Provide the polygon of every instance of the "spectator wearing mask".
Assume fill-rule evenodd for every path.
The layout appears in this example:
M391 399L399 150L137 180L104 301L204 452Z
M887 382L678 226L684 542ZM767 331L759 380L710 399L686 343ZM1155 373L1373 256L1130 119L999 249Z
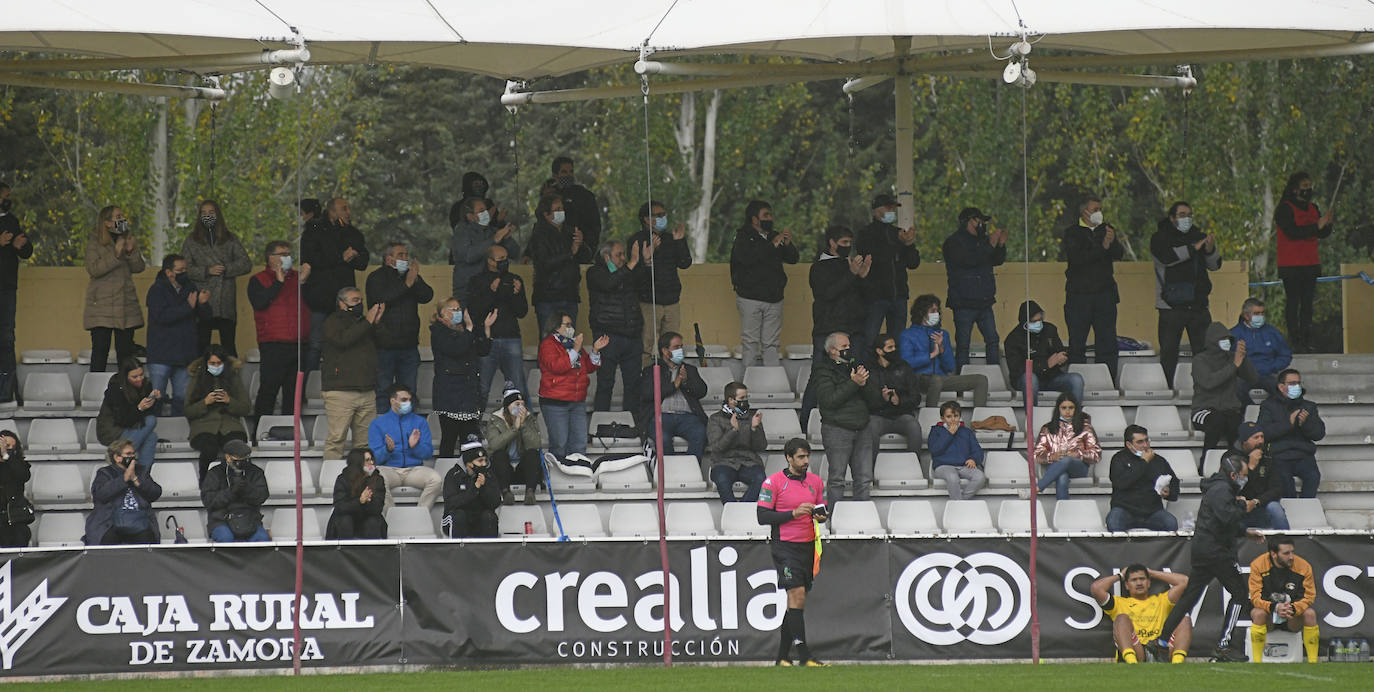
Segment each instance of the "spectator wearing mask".
M483 200L487 208L492 210L493 218L501 222L505 221L506 215L504 210L498 210L489 195L490 185L487 179L480 172L470 171L463 175L460 187L460 198L450 206L448 214L448 222L450 229L464 219L464 214L462 210L462 202L469 199L478 199Z
M909 292L908 271L919 267L921 260L920 252L915 245L916 236L914 227L902 229L897 226L897 209L901 206L891 194L882 193L873 198L869 223L857 232L854 254L866 258L867 270L862 279L867 306L860 318L864 322L860 331L849 331L862 343L871 343L874 337L883 331L884 320L887 333L897 334L906 328L906 315Z
M681 331L680 304L682 284L677 272L690 268L693 260L686 236L685 224L678 222L669 231L669 221L665 206L657 202L641 204L639 216L642 228L629 239L630 245L644 248L642 259L645 269L639 275L638 294L643 325L641 349L646 362L654 360L649 354L656 352L660 334Z
M1213 235L1202 231L1194 224L1193 209L1187 202L1179 201L1170 206L1167 217L1160 221L1152 237L1150 250L1154 265L1160 360L1170 389L1173 385L1182 333L1186 328L1191 345L1203 343L1207 325L1213 320L1207 305L1212 286L1208 273L1221 268L1221 257Z
M917 377L910 367L899 356L896 340L891 334L879 334L874 342L872 363L869 372L881 394L881 403L871 410L870 424L871 444L876 453L879 448L883 434L896 433L905 437L908 451L915 453L922 447L922 430L916 414L920 405L920 389Z
M1109 513L1106 518L1107 529L1112 532L1123 532L1133 529L1145 529L1157 531L1177 531L1178 519L1164 508L1164 500L1175 501L1179 500L1180 482L1167 461L1153 451L1146 428L1130 424L1124 431L1125 446L1111 458L1109 473L1112 490Z
M952 309L955 325L955 364L960 369L968 362L972 330L975 323L984 339L987 364L1000 364L999 344L992 306L996 301L996 282L993 269L1005 263L1008 232L1004 228L989 232L988 222L991 218L974 206L961 210L958 219L958 229L945 240L942 248L947 276L948 292L946 304Z
M117 206L107 206L101 209L85 251L84 266L90 277L86 292L83 314L83 328L91 333L91 372L105 372L112 338L119 363L134 356L133 331L145 324L132 276L145 270L145 262L122 209Z
M642 323L637 290L644 268L642 258L649 250L644 245L631 245L628 260L626 246L618 241L608 241L599 249L600 261L587 269L586 278L590 302L589 322L594 335L609 337L607 345L600 349L601 365L599 370L594 405L596 411L610 411L617 368L620 372L623 388L622 410L635 411L639 396L640 346Z
M1089 329L1094 333L1095 362L1107 365L1114 382L1117 376L1117 358L1118 350L1116 328L1119 294L1114 275L1113 263L1123 258L1124 250L1115 228L1104 221L1101 199L1090 195L1079 205L1079 216L1075 224L1064 232L1061 245L1063 255L1067 261L1064 311L1069 337L1069 363L1074 364L1086 363L1086 346Z
M1276 390L1278 373L1290 366L1292 358L1292 350L1282 334L1274 325L1267 322L1267 310L1264 301L1254 296L1244 300L1239 322L1230 329L1230 333L1236 340L1245 342L1247 346L1247 356L1254 366L1259 377L1256 387L1267 392ZM1247 382L1238 379L1236 383L1237 395L1245 405L1255 404L1250 393L1251 385Z
M422 493L417 503L426 509L431 508L439 496L442 480L438 473L424 463L434 457L432 434L426 417L414 412L415 403L413 391L401 384L395 384L388 391L390 408L387 412L375 417L369 426L367 438L374 458L379 464L378 469L386 484L385 510L389 512L394 503L394 495L391 489L404 486L420 489Z
M591 248L599 247L603 228L602 217L603 210L595 195L591 190L576 182L574 174L574 160L564 155L555 158L551 165L553 189L562 199L568 222L581 231L586 245Z
M1316 281L1321 271L1318 248L1319 240L1330 236L1334 229L1334 209L1322 214L1316 204L1312 202L1313 186L1311 178L1307 173L1299 171L1289 177L1281 200L1275 207L1273 219L1276 227L1278 277L1284 282L1286 329L1295 350L1315 353L1311 330Z
M711 479L723 503L739 501L757 502L762 484L767 477L761 454L768 448L761 411L751 411L747 388L740 382L731 382L724 387L725 400L721 410L712 414L707 421L706 461ZM735 497L733 486L737 481L748 486L743 497Z
M224 444L233 439L246 441L249 437L242 418L252 413L247 391L240 373L240 361L228 354L225 346L211 345L203 356L189 366L190 380L187 403L185 409L190 428L190 444L199 454L199 478L203 479L210 465L219 455Z
M1034 451L1034 459L1041 469L1041 478L1038 482L1038 491L1043 492L1053 484L1056 488L1056 500L1065 500L1069 498L1069 489L1072 478L1083 478L1090 475L1091 469L1101 458L1101 448L1089 418L1081 409L1078 402L1068 393L1061 393L1056 402L1057 418L1041 427Z
M946 482L950 500L970 500L986 482L983 466L984 453L973 431L962 423L962 407L955 401L951 400L940 404L941 422L933 425L927 437L927 444L931 454L932 476Z
M302 228L306 227L315 219L323 216L323 208L319 199L313 198L300 199L297 205L300 218L300 223Z
M479 328L474 328L471 310L464 310L457 298L448 298L440 303L430 323L430 342L434 357L434 375L431 403L440 423L441 435L439 457L452 458L459 442L477 434L484 403L480 388L481 376L480 361L490 350L492 325L498 317L498 309L488 313Z
M741 319L741 346L744 368L761 362L767 366L776 366L780 363L779 352L782 324L784 291L788 280L782 264L796 264L800 257L789 227L780 232L773 231L774 219L770 203L753 199L746 207L744 224L736 231L730 259L732 284L737 296L737 305Z
M172 254L164 258L161 272L146 294L149 318L147 359L149 374L155 389L167 393L171 384L171 416L183 415L189 377L187 367L197 356L197 322L211 314L209 304L209 291L197 288L187 277L187 262L181 255Z
M351 540L386 539L388 529L384 511L386 492L385 480L376 471L375 459L370 449L358 446L348 453L344 470L336 477L333 490L333 510L327 524L325 540Z
M343 454L343 445L351 431L354 446L367 445L369 425L376 416L374 389L377 366L375 335L379 321L385 310L385 304L376 304L364 314L361 291L348 286L337 293L337 310L323 323L323 355L321 363L322 386L328 429L323 459L340 459Z
M1084 385L1082 374L1067 372L1068 357L1067 350L1054 325L1047 322L1041 306L1034 301L1026 301L1019 307L1019 324L1007 335L1004 345L1011 375L1011 388L1016 391L1025 391L1025 382L1023 364L1027 359L1032 361L1031 389L1026 399L1032 407L1041 389L1071 393L1075 401L1082 401Z
M214 331L218 330L220 343L228 355L236 357L237 297L236 277L250 274L252 263L242 244L227 228L223 214L217 202L205 199L198 207L198 214L190 234L183 243L181 251L187 262L187 275L194 284L209 291L207 303L209 315L198 320L196 353L204 353L210 343Z
M502 503L502 485L490 468L487 454L480 441L473 439L461 445L462 463L454 465L443 479L444 514L442 524L445 533L451 538L494 538L498 536L498 519L495 511Z
M686 362L683 340L680 334L671 331L663 333L658 342L658 356L656 362L644 368L640 374L637 415L641 427L649 438L654 438L656 431L654 416L654 368L658 365L664 454L676 454L673 437L681 437L687 441L687 453L700 460L704 457L707 434L707 418L700 401L707 393L707 388L696 367Z
M556 195L547 195L540 199L535 211L536 220L528 244L528 251L533 263L533 302L538 325L546 324L553 311L563 311L576 319L580 301L581 265L593 262L594 248L584 242L584 237L581 231L567 222L567 216L562 198Z
M506 504L512 504L515 498L509 489L517 481L525 486L524 505L535 505L536 493L543 480L543 470L540 455L542 441L537 422L538 414L530 411L521 392L512 386L507 386L500 409L488 413L485 418L484 436L492 450L489 460L503 489L502 498Z
M479 401L486 402L498 367L505 381L511 381L523 392L526 388L519 320L528 314L529 306L522 279L510 271L510 254L505 246L493 245L488 248L485 269L471 277L468 284L466 304L474 322L484 322L492 314L497 315L489 331L490 349L480 360Z
M31 504L24 498L26 484L31 477L30 463L25 459L22 445L16 433L11 430L1 430L0 435L0 504L7 510L0 514L0 547L19 548L28 546L31 540L30 524L34 517ZM16 506L21 500L28 508L28 512L12 513L9 509Z
M14 401L16 373L15 340L15 324L17 308L18 269L20 260L27 260L33 255L33 246L13 212L13 203L10 185L0 181L0 402Z
M162 487L150 476L151 466L138 463L136 447L132 441L122 438L107 447L106 464L98 469L92 478L91 493L94 508L86 518L84 544L91 545L154 544L160 541L159 529L150 505L162 495Z
M494 215L483 199L467 198L462 201L460 208L464 218L453 227L453 234L450 241L450 255L454 263L452 279L453 283L453 295L463 301L469 301L474 277L487 269L492 246L504 247L507 257L520 256L520 246L514 237L514 225L506 223L497 228L493 228Z
M385 303L386 309L379 322L376 336L378 367L375 388L378 414L387 409L387 389L394 384L403 384L415 390L420 359L418 346L420 325L419 306L433 300L434 292L420 274L420 263L410 258L405 243L393 242L388 245L382 266L367 276L366 293L369 307Z
M154 463L157 442L156 427L157 419L153 410L162 393L154 389L143 365L136 358L130 357L120 361L118 372L111 376L102 400L101 407L96 418L97 438L101 445L110 445L121 439L127 439L133 442L138 456L148 467Z
M1245 522L1247 527L1286 531L1291 528L1281 503L1283 488L1275 468L1275 462L1269 453L1263 430L1256 423L1242 422L1237 432L1237 447L1229 452L1242 457L1248 468L1247 481L1241 490L1240 496L1246 504Z
M1244 408L1237 395L1235 382L1238 377L1251 384L1257 382L1258 376L1253 365L1247 357L1247 342L1234 339L1220 322L1214 322L1208 327L1200 352L1195 354L1193 361L1193 375L1194 390L1191 419L1195 428L1204 431L1204 449L1227 448L1235 444L1234 434L1241 422Z
M323 353L322 343L324 322L336 309L337 297L339 290L357 286L355 271L366 271L370 258L363 235L351 222L351 208L344 198L336 198L327 202L324 215L313 219L305 226L301 241L301 278L306 302L311 311L310 349L306 359L306 372L318 369Z
M836 332L827 337L826 346L828 361L813 371L810 378L815 381L821 420L821 434L828 461L828 476L825 494L832 506L843 497L847 469L852 477L852 499L868 500L872 482L875 452L870 424L870 410L878 407L883 401L878 382L872 378L866 367L857 363L847 334Z
M264 270L250 277L247 283L247 295L253 309L260 359L259 386L253 410L255 416L271 415L278 395L281 399L280 414L290 415L294 414L296 374L300 366L299 359L303 336L308 339L309 310L301 300L301 285L308 273L304 268L299 272L294 268L290 245L283 241L271 241L266 245Z
M600 367L602 361L599 351L609 343L609 336L603 335L595 340L590 355L583 347L585 335L577 333L571 315L556 310L546 326L549 335L539 345L538 360L541 375L539 395L541 412L544 418L549 445L548 452L559 461L566 459L570 454L585 454L588 434L588 419L585 405L590 375Z
M264 527L261 508L270 495L264 471L251 461L251 449L245 441L229 440L222 449L222 461L210 469L201 482L201 499L207 511L207 526L211 540L218 543L239 542L264 542L272 539Z
M809 269L809 281L813 297L812 311L813 321L812 333L813 343L812 370L825 363L827 356L824 344L828 334L838 331L853 334L865 334L867 308L864 280L872 271L872 256L863 256L853 252L853 236L847 227L835 225L826 229L826 248ZM816 396L814 385L809 379L803 395L800 419L804 428L808 424L811 411L815 408Z
M912 326L902 332L899 341L901 357L918 376L918 386L925 390L925 400L929 402L938 401L942 391L973 391L975 406L986 406L988 392L988 381L985 375L956 375L955 357L949 347L951 341L947 332L941 328L941 306L938 298L931 294L924 294L915 299L911 310Z
M1290 368L1279 373L1276 391L1260 407L1258 422L1275 462L1275 469L1284 497L1315 498L1321 479L1321 473L1315 457L1316 443L1325 438L1326 428L1315 403L1306 399L1300 372ZM1302 489L1299 495L1295 478L1301 481Z

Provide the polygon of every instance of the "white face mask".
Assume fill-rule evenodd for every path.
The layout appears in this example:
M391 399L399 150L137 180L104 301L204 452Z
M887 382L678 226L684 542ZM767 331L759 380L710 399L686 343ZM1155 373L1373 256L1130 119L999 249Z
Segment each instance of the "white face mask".
M292 266L292 258L289 254L285 256L281 256L279 257L281 269L284 271L289 271Z
M1104 219L1103 213L1099 210L1091 214L1088 219L1089 223L1095 227L1102 224Z
M556 225L561 225L565 222L566 216L564 210L556 210L552 212L552 222Z
M1182 217L1177 219L1175 223L1177 230L1187 233L1192 227L1192 217Z
M362 468L365 474L369 476L375 472L375 464L365 464Z
M477 214L477 223L482 226L486 226L490 224L491 218L490 211L484 210Z
M409 268L409 264L407 259L395 259L395 269L400 273L406 273Z
M565 338L569 339L573 339L575 336L575 328L570 326L562 329L561 332Z
M932 313L928 313L925 319L925 323L927 326L934 327L939 325L940 321L940 315L937 311Z
M1229 352L1231 349L1231 341L1224 339L1220 341L1219 340L1218 345L1219 349L1224 352Z

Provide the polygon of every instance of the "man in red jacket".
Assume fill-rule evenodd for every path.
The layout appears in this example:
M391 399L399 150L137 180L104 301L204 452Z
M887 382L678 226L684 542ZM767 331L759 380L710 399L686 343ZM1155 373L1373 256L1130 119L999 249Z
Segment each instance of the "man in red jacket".
M294 413L295 384L302 333L308 333L308 308L301 302L301 287L309 273L308 266L298 273L294 268L290 245L283 241L271 241L266 245L264 270L252 276L248 282L247 294L254 311L257 340L261 358L260 383L254 406L254 416L271 415L279 390L281 394L280 414L288 416Z

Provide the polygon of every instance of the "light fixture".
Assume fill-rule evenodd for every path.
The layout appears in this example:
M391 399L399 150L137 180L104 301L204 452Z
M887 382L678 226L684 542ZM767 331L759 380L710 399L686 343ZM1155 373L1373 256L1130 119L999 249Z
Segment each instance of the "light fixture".
M286 100L292 98L295 93L296 76L291 68L278 66L272 69L269 75L269 95L273 98L279 100Z

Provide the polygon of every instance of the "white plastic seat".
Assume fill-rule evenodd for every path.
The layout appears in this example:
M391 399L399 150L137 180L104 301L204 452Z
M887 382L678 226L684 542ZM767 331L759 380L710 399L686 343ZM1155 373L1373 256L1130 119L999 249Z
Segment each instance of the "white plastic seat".
M203 510L188 508L162 510L155 512L162 544L175 544L176 531L174 526L180 526L188 542L194 544L200 544L208 542L208 536L206 530L206 522ZM168 517L175 517L175 525L169 525ZM166 497L165 484L163 484L164 490L164 497Z
M181 417L164 417L158 419L156 430L157 437L160 441L157 445L157 452L161 453L182 452L189 452L193 450L190 444L190 425L188 419Z
M811 363L807 362L800 365L795 382L795 390L799 396L804 395L809 382L811 371Z
M1192 375L1193 365L1191 361L1178 363L1175 370L1174 381L1177 398L1186 401L1191 401L1194 392Z
M36 505L84 503L88 501L91 479L85 471L88 465L66 462L43 462L31 464L31 478L32 498Z
M1173 391L1169 388L1162 366L1158 363L1122 363L1120 373L1122 390L1125 398L1135 400L1169 400L1173 398ZM1176 367L1175 384L1179 384L1178 371ZM1188 375L1191 382L1191 368Z
M720 534L726 536L768 536L771 532L771 527L759 524L757 520L756 503L750 502L730 502L723 505L720 523Z
M785 357L791 360L810 360L813 356L814 345L809 343L803 344L789 344L784 347Z
M346 467L346 462L342 459L337 459L333 460L325 460L322 462L316 484L320 491L321 496L332 499L333 490L338 477Z
M559 507L559 516L564 534L574 538L581 537L590 538L603 537L607 536L606 528L596 506L591 503L562 503ZM550 526L551 530L556 529L557 525Z
M163 492L159 502L167 504L200 504L200 488L198 475L197 462L181 461L165 461L156 464L152 469L151 476L161 487Z
M65 372L57 373L30 373L25 377L23 387L24 409L28 411L68 411L76 409L76 400L70 380Z
M746 367L743 382L748 389L751 401L761 404L779 404L790 403L796 400L796 394L792 391L790 382L785 369L781 366L755 366Z
M27 450L31 453L38 454L67 453L79 453L83 448L73 420L68 418L36 418L31 422L26 441Z
M78 365L89 365L91 361L92 349L81 349L78 353L76 361ZM106 362L110 364L117 364L117 355L116 351L112 349L107 354ZM108 375L112 373L104 373Z
M1017 420L1014 410L1009 406L994 407L975 407L971 414L965 412L963 419L966 425L974 421L979 421L995 415L1000 416L1015 426ZM974 432L980 443L997 442L1005 443L1011 433L998 430L980 430Z
M98 411L103 403L104 395L113 374L104 372L87 372L83 377L80 392L80 409L88 411Z
M1167 461L1171 469L1178 478L1182 488L1198 487L1201 479L1198 472L1197 461L1194 450L1188 449L1176 448L1174 449L1155 449L1154 451Z
M960 372L961 375L984 375L989 383L988 394L988 401L993 402L1002 402L1012 400L1014 395L1008 384L1007 378L1002 369L1002 365L980 364L967 363Z
M1011 533L1022 533L1031 531L1030 520L1030 500L1015 500L1007 499L1002 502L999 508L997 520L997 526L1002 532ZM1042 502L1036 502L1037 522L1037 531L1042 532L1050 531L1050 526Z
M450 470L459 463L461 462L461 458L457 457L436 457L434 467L437 474L442 478L446 478ZM321 487L322 493L331 492L322 482Z
M321 378L317 373L313 376L306 378L306 389L303 395L304 403L301 410L302 415L319 415L325 413L321 387ZM417 378L417 382L430 382L433 380L421 380Z
M896 489L923 489L929 486L924 476L918 455L910 452L879 452L876 457L874 471L874 479L876 487L883 490Z
M20 362L24 364L69 364L73 363L73 358L71 352L61 349L29 349L21 352L20 357Z
M270 428L283 426L289 428L294 425L294 416L266 415L259 419L255 433L254 447L265 450L292 450L295 442L291 440L266 440ZM302 447L306 446L307 437L303 429L300 432L302 439ZM302 424L302 429L305 422L303 417Z
M643 464L638 464L627 468L600 473L597 477L597 483L601 490L608 492L640 492L652 490L654 486L646 472L647 467Z
M939 408L927 406L918 409L917 416L918 422L923 431L924 435L928 436L930 429L941 422Z
M317 450L323 450L328 434L328 421L325 415L307 416L302 418L302 426L309 435L310 448ZM352 448L348 443L352 438L350 425L344 449ZM305 448L307 440L303 438L301 448ZM265 430L259 423L259 430Z
M1332 528L1325 514L1321 501L1317 498L1285 498L1280 501L1287 515L1292 530L1323 530Z
M838 535L858 535L879 536L887 533L881 521L876 504L871 500L846 500L835 504L830 528L832 533Z
M593 456L608 452L616 452L637 451L642 449L642 444L638 438L623 438L597 437L597 430L600 425L614 423L631 426L635 425L633 413L628 411L595 411L590 414L588 428L591 439L588 445L588 456Z
M942 523L947 533L996 533L996 528L993 523L987 502L983 500L951 500L946 502L944 510Z
M1002 450L985 452L984 463L984 472L989 488L1028 488L1031 482L1026 458L1021 452Z
M1084 402L1079 402L1085 404L1097 401L1116 401L1121 397L1113 382L1110 371L1105 363L1092 363L1090 364L1073 364L1069 365L1069 372L1079 373L1084 379Z
M1220 460L1227 450L1219 449L1209 449L1204 452L1201 477L1205 479L1215 474L1220 469Z
M690 492L707 490L707 482L702 477L702 472L700 462L695 455L674 454L664 456L664 491L685 491Z
M808 442L813 446L813 450L823 448L823 441L821 433L822 424L819 407L811 409L809 416L806 430Z
M258 464L263 468L269 490L270 497L280 499L290 499L295 497L295 461L267 461ZM314 498L318 493L314 480L306 468L302 468L301 481L301 493L303 498ZM332 483L330 487L332 493Z
M386 516L387 526L387 538L397 540L430 539L438 537L435 531L433 520L429 508L417 505L393 506Z
M1139 406L1136 410L1134 425L1145 427L1152 441L1182 441L1190 439L1191 433L1183 423L1177 408L1171 405L1151 405L1147 406Z
M293 541L297 539L295 509L283 507L272 511L268 526L272 541ZM301 522L301 540L323 540L323 534L317 509L313 507L304 507Z
M698 369L698 373L706 383L707 393L702 399L703 405L719 407L724 402L724 387L735 380L733 370L727 366L709 366Z
M897 534L939 533L940 529L935 516L932 503L927 500L893 500L888 507L887 525L889 533Z
M619 503L612 506L609 518L610 536L615 537L658 537L658 523L655 505L648 503Z
M1054 530L1061 532L1105 532L1106 528L1103 517L1096 501L1088 499L1070 500L1057 500L1054 512L1053 520Z
M1085 406L1084 411L1091 419L1091 423L1101 445L1105 447L1123 440L1126 421L1122 407L1117 405L1106 405L1104 406Z
M678 536L715 536L719 534L709 504L705 502L674 502L667 505L665 518L669 535Z
M36 531L36 542L39 547L62 547L79 546L83 544L82 539L85 532L85 520L82 512L46 512L39 514Z
M804 437L795 409L760 409L763 417L762 423L769 448L781 448L789 439ZM752 423L751 419L740 421L741 432ZM749 396L754 396L752 388Z
M547 537L551 534L542 509L538 506L518 505L504 505L498 512L499 534L504 535L525 535L524 526L527 521L531 524L531 536Z

